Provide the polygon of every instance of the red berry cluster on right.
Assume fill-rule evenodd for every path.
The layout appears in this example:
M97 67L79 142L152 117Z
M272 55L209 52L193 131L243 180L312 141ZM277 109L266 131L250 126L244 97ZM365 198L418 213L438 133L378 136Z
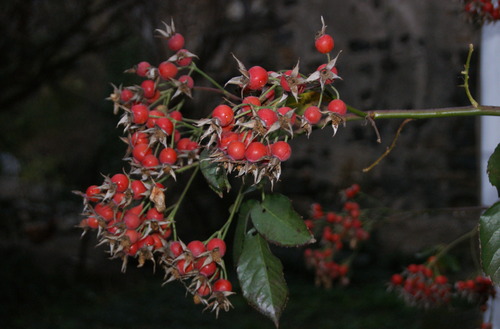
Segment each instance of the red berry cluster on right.
M464 0L464 10L467 16L472 20L479 23L485 23L492 22L496 21L500 19L500 8L498 2L490 0Z
M335 212L331 211L325 212L320 204L316 203L312 205L312 210L311 219L306 220L306 224L310 230L314 232L320 242L320 247L316 249L307 248L304 253L306 265L314 270L315 274L315 284L327 288L331 288L334 281L338 281L344 285L349 283L348 277L350 258L344 256L358 247L360 242L368 239L370 235L366 228L366 224L361 219L361 214L359 204L353 200L360 190L359 184L355 184L343 191L342 195L344 200L343 206L341 212Z
M480 275L473 279L462 281L456 281L454 284L450 282L447 276L437 273L436 266L436 257L431 257L426 264L410 264L400 273L393 274L390 280L389 286L389 290L395 291L408 305L426 308L436 307L449 304L455 300L462 300L479 305L482 312L487 311L487 302L490 297L495 297L495 289L490 278ZM489 324L485 323L486 327Z

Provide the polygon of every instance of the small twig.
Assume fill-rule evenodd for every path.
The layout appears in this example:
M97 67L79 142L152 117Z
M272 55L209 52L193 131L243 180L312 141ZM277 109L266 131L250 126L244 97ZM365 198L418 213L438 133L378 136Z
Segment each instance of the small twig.
M374 120L370 116L366 116L367 121L369 121L373 128L376 134L377 138L377 143L379 143L379 145L382 141L381 142L381 137L378 129Z
M471 104L474 108L477 108L479 104L478 103L473 97L470 91L468 80L469 80L469 74L470 62L472 55L474 49L472 44L469 45L469 50L465 65L464 66L464 70L461 72L464 77L464 84L462 85L465 89L466 94Z
M367 172L374 168L379 163L390 153L395 146L397 141L404 126L408 123L414 119L405 119L398 129L392 143L382 155L373 163L369 166L367 167L362 170L363 172Z

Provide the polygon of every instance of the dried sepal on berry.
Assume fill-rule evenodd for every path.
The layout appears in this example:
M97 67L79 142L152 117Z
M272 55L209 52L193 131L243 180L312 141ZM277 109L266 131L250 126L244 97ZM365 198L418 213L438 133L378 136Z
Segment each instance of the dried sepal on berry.
M324 68L311 74L305 81L308 82L312 82L317 81L320 83L321 89L322 90L324 89L324 85L329 81L333 81L335 79L342 79L342 78L333 72L332 71L332 70L335 66L338 58L341 52L342 51L340 51L335 58L334 58L329 62L327 64Z
M299 73L299 69L300 61L298 61L296 65L294 67L289 75L284 73L280 75L286 82L292 94L298 103L299 99L298 95L300 91L300 89L304 84L307 80L301 77Z

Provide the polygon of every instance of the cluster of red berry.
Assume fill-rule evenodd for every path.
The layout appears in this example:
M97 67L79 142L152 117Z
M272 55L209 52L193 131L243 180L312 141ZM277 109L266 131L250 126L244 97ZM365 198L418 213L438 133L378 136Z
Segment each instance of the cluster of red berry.
M208 157L210 161L220 163L229 173L234 171L240 176L251 172L256 183L266 176L272 183L280 178L281 162L288 160L292 151L288 142L295 134L305 133L310 134L313 127L317 125L327 125L330 121L335 131L348 110L346 104L338 98L330 101L325 111L321 110L321 104L313 105L301 110L296 107L289 106L291 102L297 102L302 92L320 87L323 92L325 85L330 85L339 77L335 68L336 58L322 65L312 74L305 76L299 73L299 63L291 70L284 70L279 72L269 71L260 66L253 66L247 69L244 64L235 57L241 75L230 79L226 85L237 85L241 90L241 100L235 103L221 104L215 107L210 118L199 120L195 125L205 128L200 140L209 140L205 144L209 152ZM325 23L316 40L316 49L322 53L330 53L334 47L333 38L324 31Z
M437 275L433 269L435 262L431 260L424 264L409 264L402 273L393 274L390 281L389 286L390 290L396 291L403 300L410 305L428 308L448 304L454 299L460 299L479 304L482 311L486 311L486 303L489 297L495 297L495 290L491 280L483 276L479 276L474 279L463 281L458 281L454 284L450 283L448 278L444 275Z
M488 0L464 0L464 10L468 17L472 20L480 23L484 23L496 21L500 19L500 9L498 1Z
M314 269L316 285L330 288L336 279L342 284L348 284L349 280L347 276L351 259L341 258L340 252L342 251L342 257L345 257L347 249L352 251L358 247L360 241L366 240L370 237L365 224L360 218L360 211L359 204L352 200L358 193L360 189L359 184L355 184L343 191L344 202L341 213L336 213L332 211L325 212L320 204L313 204L311 219L306 219L306 225L319 237L320 248L316 249L307 248L304 253L306 264L309 267Z
M130 164L130 171L105 177L103 184L89 186L85 193L80 193L84 201L83 219L79 226L86 231L92 229L97 230L100 244L108 244L111 257L123 259L122 271L126 270L129 257L137 258L139 267L149 260L155 264L159 263L165 271L165 281L179 280L193 296L195 303L203 303L208 308L218 313L220 309L228 310L231 306L227 297L233 293L231 283L225 279L226 273L223 259L226 249L225 241L216 237L209 239L205 244L200 241L191 241L186 245L176 237L174 220L176 205L166 208L164 181L170 177L174 179L176 170L193 164L199 157L199 143L191 139L192 131L177 107L167 107L170 100L182 94L190 96L194 80L188 75L182 75L176 79L179 69L190 64L194 55L184 48L184 37L176 32L173 25L166 25L166 30L157 30L167 41L168 48L176 54L156 67L146 62L141 62L129 71L144 79L141 84L122 88L115 88L110 98L114 102L115 112L121 109L124 113L120 121L128 135L123 140L129 147L125 160ZM175 240L169 242L173 231Z
M176 180L176 174L195 168L202 167L203 163L216 164L218 172L230 173L236 171L238 176L253 175L255 184L267 177L271 183L279 179L282 163L291 156L291 148L287 141L298 133L310 133L314 125L331 123L335 131L347 112L346 104L338 98L338 93L331 84L338 78L335 66L337 58L329 59L334 45L332 37L325 33L325 22L316 39L316 50L327 55L329 60L308 76L300 75L298 63L293 70L270 72L257 65L248 69L236 58L241 76L230 79L227 84L236 84L241 90L241 98L228 92L214 82L215 90L226 96L226 102L215 107L208 118L197 120L185 119L181 112L184 101L179 99L192 96L194 87L193 72L207 77L192 60L197 57L184 47L184 37L176 31L173 23L155 31L167 41L167 46L174 54L156 66L144 61L127 70L142 80L136 85L115 87L109 99L114 102L114 114L121 113L119 124L124 127L125 137L121 139L129 146L124 159L130 167L128 171L105 177L102 185L91 185L84 193L78 192L84 199L83 219L80 224L84 231L97 230L100 245L107 245L112 258L122 258L124 272L130 257L136 258L140 267L148 260L163 267L166 282L176 280L182 282L195 301L218 313L220 309L228 310L231 306L227 297L232 294L223 260L226 248L223 240L229 227L225 225L204 243L197 240L184 244L177 235L174 218L185 194L178 201L168 205L165 194L167 179ZM321 89L321 97L328 87L337 97L329 103L326 110L321 110L321 100L315 105L299 111L298 100L304 91ZM359 209L345 205L350 214L348 218L334 221L347 229L341 234L342 239L360 239Z

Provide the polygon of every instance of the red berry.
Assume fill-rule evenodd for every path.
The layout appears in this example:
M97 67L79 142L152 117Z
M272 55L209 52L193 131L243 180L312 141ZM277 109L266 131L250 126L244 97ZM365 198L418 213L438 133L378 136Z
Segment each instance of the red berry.
M155 96L156 90L155 82L152 80L145 80L141 83L141 87L143 91L143 93L145 98L152 98Z
M138 144L147 144L149 143L148 136L147 134L141 131L137 131L133 133L130 139L130 142L132 146L136 146Z
M187 246L188 249L190 250L194 257L198 257L198 256L206 251L205 245L200 241L198 240L192 240Z
M151 66L149 62L143 61L139 63L138 63L136 67L136 74L141 77L145 77L147 73Z
M146 213L146 219L151 220L151 219L154 220L160 221L164 219L164 214L161 212L160 212L154 208L150 208Z
M192 59L188 54L186 49L181 49L176 53L177 55L177 64L180 66L188 66L192 61Z
M161 63L160 63L158 67L158 70L159 74L163 79L168 80L173 78L177 75L178 71L178 68L171 62L165 61Z
M245 157L246 147L244 143L240 141L232 141L227 147L227 152L228 156L232 158L234 160L241 160Z
M180 122L183 120L183 116L181 112L179 111L173 111L169 113L169 117L174 120Z
M255 142L251 142L248 146L245 152L245 157L248 161L252 162L256 162L260 160L268 154L268 150L266 146L262 143L257 141Z
M315 40L315 46L317 50L321 53L325 54L328 53L333 50L334 46L334 42L333 38L329 35L328 34L324 34L320 36Z
M394 285L401 285L404 281L404 279L402 275L400 274L393 274L391 278L391 283Z
M168 39L167 44L168 48L173 51L177 51L183 48L184 46L185 40L182 34L178 33L175 33Z
M232 291L232 286L231 282L225 279L220 279L216 281L215 282L213 285L213 291L219 292Z
M187 75L182 75L178 80L182 83L186 85L189 89L192 89L194 87L194 83L193 78Z
M345 103L341 100L339 99L335 99L328 103L328 111L336 113L340 115L345 115L347 111L347 107Z
M290 79L292 72L292 70L287 70L286 72L282 74L280 80L280 84L284 91L290 92L291 90L288 81L288 79ZM292 78L299 78L300 76L300 74L298 73Z
M225 151L230 143L239 139L239 134L232 131L223 131L220 138L218 142L218 148Z
M181 255L183 252L184 251L182 245L179 241L175 241L171 242L169 247L171 252L172 252L174 258L175 258Z
M262 108L257 111L257 116L264 122L264 126L268 128L270 128L277 120L278 122L278 116L276 112L268 108Z
M242 100L242 104L250 104L245 106L244 106L241 108L243 112L251 111L252 110L252 106L250 105L261 106L261 102L259 98L255 96L247 96ZM251 115L251 112L248 114Z
M98 186L96 185L90 185L86 190L86 196L89 201L94 202L96 202L100 199L98 198L94 197L100 193L100 190Z
M114 218L114 213L113 209L109 205L101 203L98 203L94 208L95 213L100 216L100 217L106 221L109 221Z
M271 147L271 154L276 157L281 161L285 161L289 159L291 155L291 148L289 144L287 142L283 141L279 141L277 142L272 144Z
M180 275L184 275L193 271L194 269L193 263L189 263L184 259L182 259L178 261L176 266L178 271Z
M326 68L327 64L321 64L316 70L322 72L327 73ZM330 71L336 75L338 75L338 71L336 67L332 67ZM328 84L334 83L332 82L335 80L330 79L328 79L323 83Z
M206 248L206 249L210 251L215 250L217 249L219 253L219 256L222 257L225 255L226 249L226 244L223 239L217 238L213 238L207 243Z
M127 103L133 98L134 94L135 93L131 90L126 88L127 89L123 89L120 94L120 99L123 103Z
M228 126L233 121L234 117L234 113L231 107L230 107L226 105L219 105L214 109L212 113L212 117L218 119L219 123L222 127Z
M163 164L167 164L172 165L176 163L177 159L177 152L172 148L166 147L160 152L159 157L159 161Z
M115 189L119 192L123 192L126 190L127 190L129 184L129 180L127 176L124 174L118 173L120 174L115 174L115 175L111 177L111 181L116 184L117 189Z
M440 275L438 276L433 280L437 283L443 285L447 283L448 282L448 278L447 277L443 275Z
M96 217L92 216L87 218L86 219L86 225L91 228L96 229L99 227L99 222Z
M144 159L147 155L152 154L152 150L149 146L149 145L145 143L143 143L135 145L132 151L132 154L135 159L140 162Z
M136 104L131 107L132 117L133 123L138 124L142 124L146 123L149 117L149 110L147 106L143 104Z
M152 128L155 126L157 119L165 116L166 115L162 112L158 110L153 110L149 112L149 117L146 123L146 125L148 128Z
M248 88L251 90L259 90L263 88L266 84L268 80L268 75L267 71L263 68L259 66L252 66L248 71L249 77Z
M304 114L304 118L311 124L317 124L321 119L322 115L319 108L316 106L310 106L305 110Z
M158 158L153 154L147 154L141 162L144 167L148 168L152 168L157 166L160 164Z
M140 233L139 233L133 229L129 229L125 231L125 236L127 236L132 244L136 243L140 238Z
M133 199L137 200L142 198L145 196L143 195L147 190L143 182L139 180L133 180L131 183L131 189L133 193Z
M127 228L131 230L135 230L141 223L140 217L136 214L129 211L124 215L123 221L127 227Z
M288 107L281 107L279 108L278 109L278 113L279 113L284 116L287 116L287 112L288 114L290 111L294 112L294 110L292 108ZM293 125L295 123L296 119L296 115L297 114L293 113L290 118L290 123Z
M163 117L156 119L156 125L164 131L167 135L171 135L173 132L174 126L172 122L169 118Z
M196 261L195 267L199 270L199 273L207 277L208 277L212 276L215 272L217 268L217 267L216 263L212 261L206 264L205 264L207 257L202 257Z

